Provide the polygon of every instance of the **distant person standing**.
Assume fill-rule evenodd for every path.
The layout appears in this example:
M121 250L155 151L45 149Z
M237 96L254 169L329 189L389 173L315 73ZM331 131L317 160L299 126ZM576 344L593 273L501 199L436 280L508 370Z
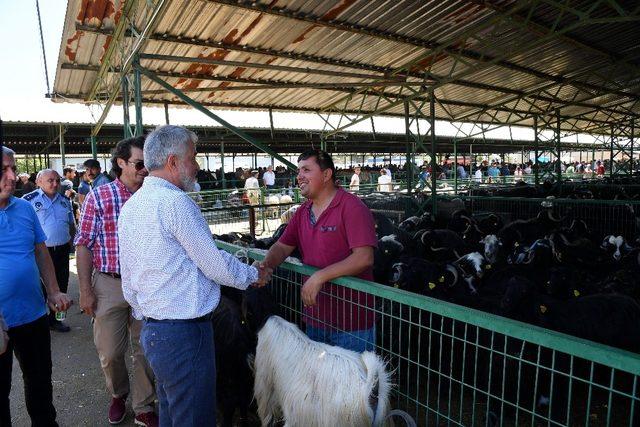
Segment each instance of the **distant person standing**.
M351 191L359 191L360 182L360 178L359 176L361 172L361 168L357 166L354 170L354 174L352 175L349 187Z
M85 170L80 173L80 180L78 188L78 204L82 205L87 194L91 191L91 187L89 178Z
M144 356L140 343L141 322L132 317L131 308L124 298L122 290L117 223L122 207L140 187L148 173L144 165L143 152L144 136L121 140L114 149L112 156L112 167L117 177L113 182L96 187L87 196L84 202L75 241L77 256L77 265L80 294L80 306L84 313L93 318L93 331L94 341L106 382L107 388L112 397L108 412L108 423L115 424L121 423L126 414L126 400L131 390L136 425L157 426L157 417L154 412L155 395L153 374ZM125 358L130 344L131 348L133 375L131 388ZM145 239L145 230L140 230L140 238Z
M0 333L4 342L9 337L7 348L0 356L0 426L11 426L10 399L14 355L18 360L24 384L24 398L32 426L56 426L56 411L53 405L51 342L47 313L47 304L52 311L66 311L71 305L69 298L59 290L52 261L45 245L46 236L33 209L28 202L13 196L16 180L15 152L3 146L1 158L2 174L0 181L0 313L4 321ZM40 282L41 278L47 290L47 302L43 297ZM27 424L26 420L21 420L22 425Z
M76 193L73 189L73 182L76 176L76 169L70 166L66 166L68 167L63 168L63 178L60 184L60 193L67 198L72 199L74 198Z
M31 192L35 190L36 186L34 182L30 180L30 175L27 173L20 173L18 176L19 179L21 184L20 184L19 188L21 188L22 192L23 195Z
M483 181L483 176L482 167L480 166L478 166L474 174L474 181L477 183L482 183Z
M603 177L605 173L605 167L602 161L597 161L596 166L596 175L599 177Z
M60 178L57 172L51 169L44 169L37 174L36 182L40 188L23 196L23 199L30 203L36 213L41 226L47 237L45 244L53 262L56 278L61 292L66 293L68 288L69 280L69 255L73 236L75 235L75 221L70 200L59 193ZM70 328L61 321L57 320L54 312L49 312L49 325L51 329L60 332L69 332Z
M392 182L391 177L387 174L387 170L384 168L380 170L380 176L377 181L378 183L378 191L385 192L391 192L392 190Z
M258 174L259 174L258 170L251 171L251 176L246 179L244 188L245 188L247 196L251 205L255 205L259 204L260 198L260 188L258 178Z
M269 165L266 170L263 174L263 180L264 184L267 189L273 189L275 186L275 174L273 171L273 166Z
M90 182L92 189L98 188L99 186L110 183L110 179L105 174L101 172L101 165L97 160L93 159L87 159L83 164L85 168L85 174Z
M463 165L462 164L458 164L456 171L457 171L457 177L460 179L466 179L467 177L467 173Z

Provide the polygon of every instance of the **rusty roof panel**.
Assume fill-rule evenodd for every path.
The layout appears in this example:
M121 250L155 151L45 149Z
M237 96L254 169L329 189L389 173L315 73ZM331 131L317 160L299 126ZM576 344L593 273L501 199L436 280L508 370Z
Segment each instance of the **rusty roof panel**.
M280 108L317 110L346 105L351 109L376 110L377 97L355 95L346 103L348 93L381 90L395 98L411 92L398 86L362 87L358 85L385 80L385 73L411 64L407 81L431 84L434 78L454 78L434 91L443 104L435 109L439 119L454 120L460 117L493 121L513 120L509 110L550 114L560 107L565 115L582 115L594 109L603 111L592 116L601 120L620 119L627 109L640 115L640 29L634 20L612 22L617 12L605 4L596 8L593 15L601 19L598 24L583 25L571 8L561 12L552 3L540 3L529 9L531 3L508 0L481 2L457 0L268 0L254 2L171 0L141 53L234 62L228 65L143 59L140 64L151 70L176 76L162 78L200 102L251 108ZM85 101L94 86L112 34L123 12L124 0L69 0L61 43L54 89L58 101ZM155 83L143 79L144 98L152 102L176 101L175 95L163 93ZM143 13L148 0L130 0L137 29L143 28L148 15ZM592 2L585 0L570 3L573 9L585 11ZM384 113L403 114L401 104ZM550 28L570 29L561 34L550 32ZM275 87L257 90L256 86L265 83ZM279 66L296 67L297 71L275 68ZM309 84L334 85L320 89ZM630 2L619 3L630 12ZM231 90L246 85L255 89ZM508 21L500 18L509 13ZM123 38L130 44L131 36Z

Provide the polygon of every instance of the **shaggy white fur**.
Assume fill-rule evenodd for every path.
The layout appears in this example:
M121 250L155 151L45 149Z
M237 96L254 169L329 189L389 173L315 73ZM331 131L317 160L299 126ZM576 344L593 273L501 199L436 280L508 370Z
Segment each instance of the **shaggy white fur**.
M296 326L277 316L271 316L258 334L258 342L255 359L255 380L254 393L258 406L258 412L263 426L267 426L271 421L281 419L285 421L285 426L325 427L348 426L382 426L389 410L390 377L384 361L372 352L359 353L312 341Z

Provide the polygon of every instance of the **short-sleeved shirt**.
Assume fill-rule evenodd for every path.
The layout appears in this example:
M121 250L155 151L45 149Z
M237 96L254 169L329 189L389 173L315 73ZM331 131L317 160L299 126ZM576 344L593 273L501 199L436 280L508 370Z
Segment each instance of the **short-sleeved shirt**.
M351 178L350 185L350 190L354 191L358 191L359 190L360 180L359 175L354 173Z
M45 242L46 236L31 205L27 201L11 196L7 207L0 210L0 310L9 328L20 326L34 321L46 314L46 306L40 284L40 276L35 257L35 245Z
M71 240L70 227L74 224L74 220L71 203L67 198L57 193L53 199L49 198L41 189L35 191L23 196L24 200L28 201L35 211L41 226L47 236L46 247L53 247L63 245L67 243Z
M275 185L275 173L273 172L266 171L263 175L263 180L265 185L269 185L270 186Z
M373 217L370 211L358 197L339 188L330 204L315 222L311 223L311 200L303 203L292 218L279 241L285 245L297 247L301 253L303 263L319 268L324 268L348 258L354 248L367 246L376 247L377 242ZM305 322L314 327L327 329L332 326L348 331L370 329L375 321L374 311L364 307L373 307L373 296L362 292L353 291L347 288L331 284L325 284L322 291L318 296L315 306L305 308ZM370 267L357 277L367 280L373 281L373 271Z

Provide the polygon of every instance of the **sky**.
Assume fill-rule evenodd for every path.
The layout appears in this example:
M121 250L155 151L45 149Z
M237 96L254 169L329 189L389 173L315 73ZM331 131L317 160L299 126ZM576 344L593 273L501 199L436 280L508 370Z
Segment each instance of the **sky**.
M36 0L0 0L0 54L2 67L0 67L0 117L6 121L66 122L93 123L100 116L96 109L90 110L86 105L67 103L54 103L45 97L47 91L36 9ZM61 41L67 0L40 0L40 9L49 75L49 83L52 91ZM273 112L275 128L323 129L323 122L314 114ZM215 111L231 124L241 127L269 127L268 112ZM176 109L170 108L170 119L172 124L191 125L218 125L199 112L184 108ZM376 131L404 133L404 120L392 118L375 118ZM164 112L162 108L145 108L142 113L145 125L164 124ZM512 133L514 139L533 140L533 130L514 127ZM448 123L437 121L436 134L451 136L457 131ZM107 123L122 123L122 108L114 105L107 119ZM505 128L487 133L486 137L509 139L509 130ZM361 131L371 131L371 124L367 121L349 129ZM568 140L575 141L575 135ZM421 129L427 128L421 124Z

